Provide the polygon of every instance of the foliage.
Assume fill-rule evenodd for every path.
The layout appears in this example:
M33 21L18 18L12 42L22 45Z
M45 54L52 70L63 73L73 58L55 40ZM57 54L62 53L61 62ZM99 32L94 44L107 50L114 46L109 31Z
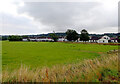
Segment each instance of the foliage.
M66 32L67 37L66 35L67 40L72 41L76 41L78 38L78 33L74 30L70 30L69 28Z
M28 36L27 35L23 35L22 38L28 38Z
M8 39L10 41L22 41L22 37L21 36L13 35L11 36L9 36Z
M118 36L118 43L120 43L120 36Z
M2 36L2 40L8 40L8 37L6 36Z
M2 40L2 36L0 36L0 42Z
M81 41L85 41L85 42L89 40L89 38L87 30L83 29L81 32L80 39Z
M50 37L55 41L53 42L57 42L58 38L58 37L55 33L51 33L53 34L50 34Z

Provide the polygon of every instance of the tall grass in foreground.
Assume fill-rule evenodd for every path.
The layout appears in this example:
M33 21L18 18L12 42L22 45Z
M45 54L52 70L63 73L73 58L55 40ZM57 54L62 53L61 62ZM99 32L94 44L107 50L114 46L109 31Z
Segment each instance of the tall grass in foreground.
M84 60L84 61L77 64L72 64L61 66L54 66L51 68L45 67L41 69L37 68L38 69L31 69L22 65L21 65L20 69L16 70L12 72L8 72L7 70L4 70L2 76L2 81L5 82L117 82L118 80L118 53L113 53L105 56L100 56L102 57L91 60Z

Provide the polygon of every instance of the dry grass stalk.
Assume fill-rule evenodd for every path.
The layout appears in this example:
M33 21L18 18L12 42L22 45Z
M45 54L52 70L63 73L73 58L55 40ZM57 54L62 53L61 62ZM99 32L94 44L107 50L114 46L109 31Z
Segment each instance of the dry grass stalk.
M84 62L81 62L77 64L72 64L61 66L54 66L51 68L47 68L49 67L40 69L39 68L31 70L29 70L31 69L26 67L22 65L21 65L20 69L16 70L12 72L7 71L9 70L4 70L3 73L2 78L3 80L1 81L6 82L85 82L98 81L111 82L115 81L114 82L118 81L118 78L111 76L109 76L109 73L107 77L103 76L103 70L108 69L110 70L113 69L117 70L118 64L118 55L117 53L114 53L110 54L106 56L102 56L99 58L98 58L91 60L92 59L88 60L84 60ZM113 79L110 79L111 78Z

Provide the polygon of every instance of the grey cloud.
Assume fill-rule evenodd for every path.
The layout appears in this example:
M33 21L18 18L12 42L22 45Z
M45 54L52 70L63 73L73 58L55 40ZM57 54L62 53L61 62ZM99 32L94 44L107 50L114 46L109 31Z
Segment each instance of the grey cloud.
M2 20L0 20L0 28L2 28L2 31L0 31L1 34L23 34L36 33L36 30L38 30L36 26L32 25L30 20L24 17L12 16L14 15L3 13L5 14L0 14L1 17L2 15Z
M111 29L107 29L112 27L117 28L117 9L113 10L108 10L101 4L103 3L93 2L61 2L57 3L59 2L26 2L24 7L23 8L19 8L18 11L20 13L28 13L28 15L33 17L35 21L37 21L46 26L47 26L47 29L43 29L41 26L41 28L43 31L48 30L48 31L52 30L59 31L66 31L67 28L77 29L75 30L79 31L83 28L85 28L89 30L91 32L96 32L100 31L102 32L104 28L105 32L109 31Z

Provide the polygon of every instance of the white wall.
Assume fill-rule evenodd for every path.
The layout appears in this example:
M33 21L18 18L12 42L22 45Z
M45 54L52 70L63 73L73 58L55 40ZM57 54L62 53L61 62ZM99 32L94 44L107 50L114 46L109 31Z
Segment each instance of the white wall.
M111 42L116 42L117 43L119 41L115 40L111 40Z
M99 38L98 43L108 43L108 40L104 39L100 39Z
M98 43L108 43L108 40L110 40L110 37L109 37L105 35L106 36L103 36L100 40L99 38Z
M22 41L29 41L26 39L22 39Z
M64 41L64 38L58 38L58 41Z
M89 40L89 42L92 42L97 43L99 41L97 40Z
M30 41L54 41L51 39L46 38L43 38L39 39L30 39Z

